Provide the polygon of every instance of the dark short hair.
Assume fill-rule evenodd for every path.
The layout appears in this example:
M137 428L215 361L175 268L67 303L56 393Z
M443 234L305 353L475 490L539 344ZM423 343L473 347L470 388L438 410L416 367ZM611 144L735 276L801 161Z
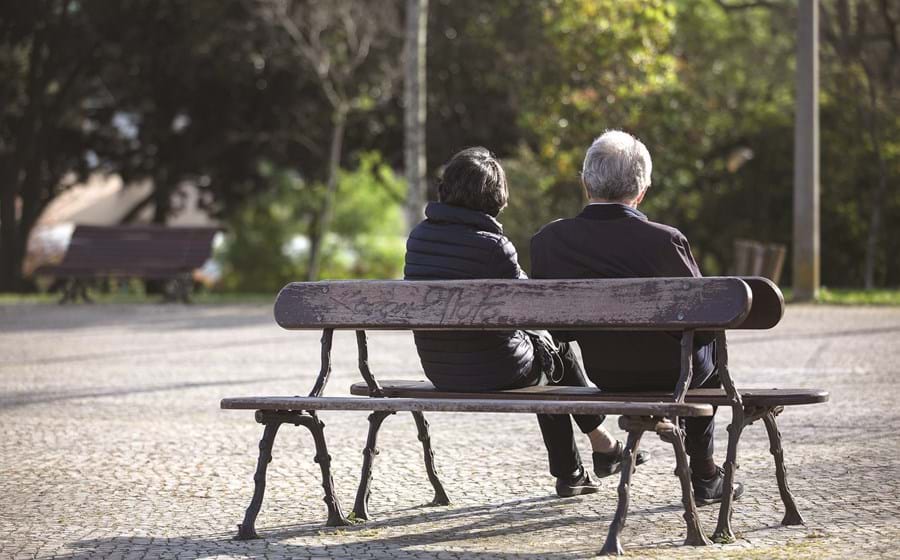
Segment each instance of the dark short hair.
M471 147L463 150L454 155L445 166L438 187L439 200L444 203L479 211L495 216L508 204L508 188L506 176L499 162L491 152L483 147Z

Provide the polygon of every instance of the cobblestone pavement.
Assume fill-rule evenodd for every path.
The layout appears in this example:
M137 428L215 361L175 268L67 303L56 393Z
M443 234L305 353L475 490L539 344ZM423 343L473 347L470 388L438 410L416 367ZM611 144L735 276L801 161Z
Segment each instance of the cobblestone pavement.
M536 421L532 415L429 414L439 467L453 506L425 507L431 496L411 415L389 417L381 434L370 508L375 521L338 530L325 528L320 479L309 435L303 428L284 427L276 440L268 490L257 526L264 539L246 543L230 540L251 496L260 427L248 411L221 411L217 403L225 396L302 394L310 387L318 368L318 334L284 332L273 323L270 306L96 306L0 305L0 558L351 558L585 558L598 553L615 506L615 479L606 479L602 493L571 499L556 499ZM782 324L774 330L733 334L730 346L734 373L743 386L818 386L833 392L830 404L789 409L781 418L790 482L808 526L781 528L781 510L764 428L749 427L742 441L739 476L748 488L734 515L737 543L700 549L680 546L683 529L674 460L668 448L653 436L643 438L654 459L636 472L631 511L623 538L630 556L658 558L900 558L900 413L897 377L900 373L900 309L790 306ZM338 495L349 513L358 481L366 424L365 413L324 412ZM383 378L420 377L409 333L380 333L371 336L372 369ZM352 334L336 335L336 371L326 394L343 395L357 378ZM721 461L729 413L722 410L717 425ZM701 509L706 531L714 528L715 508Z

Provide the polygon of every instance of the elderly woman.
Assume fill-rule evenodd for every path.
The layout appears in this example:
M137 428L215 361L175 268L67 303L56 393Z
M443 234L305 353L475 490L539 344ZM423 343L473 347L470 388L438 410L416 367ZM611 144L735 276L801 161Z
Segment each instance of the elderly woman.
M496 218L509 199L506 176L498 160L486 148L474 147L459 152L446 164L438 190L439 202L429 203L425 211L426 219L412 230L407 243L405 278L411 280L466 279L527 279L518 263L516 251ZM545 332L486 332L464 331L444 333L422 331L413 334L426 377L438 388L449 391L486 391L552 384L587 387L584 373L572 348L566 343L558 344ZM537 415L549 457L550 473L557 478L556 491L559 496L571 496L596 492L599 488L583 467L574 439L571 421L568 415ZM591 441L595 475L605 477L620 471L623 446L601 426L604 417L575 415L574 420ZM636 464L646 461L648 454L640 452Z

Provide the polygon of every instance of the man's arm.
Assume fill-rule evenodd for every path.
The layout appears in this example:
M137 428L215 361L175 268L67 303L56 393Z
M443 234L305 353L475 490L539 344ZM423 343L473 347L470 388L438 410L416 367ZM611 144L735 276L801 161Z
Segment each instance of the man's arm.
M693 255L687 238L678 231L671 239L672 249L666 261L666 276L679 277L693 277L698 278L703 277ZM709 344L715 339L715 332L709 331L701 331L696 333L694 342L695 348ZM677 336L680 338L680 332Z
M531 266L531 272L532 278L539 279L553 278L549 271L546 255L545 241L540 238L542 231L540 231L532 237L530 244ZM570 342L575 340L575 333L568 331L562 331L554 330L550 333L558 342Z
M671 237L663 258L662 267L660 276L673 277L702 277L700 270L692 254L690 246L686 237L676 230Z

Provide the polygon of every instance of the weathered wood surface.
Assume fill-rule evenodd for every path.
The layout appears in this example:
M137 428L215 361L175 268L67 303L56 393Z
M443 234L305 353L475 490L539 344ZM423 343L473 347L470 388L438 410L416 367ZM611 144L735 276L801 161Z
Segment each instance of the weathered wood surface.
M279 294L275 306L275 320L285 329L440 329L445 328L483 330L518 328L537 328L649 330L721 329L738 326L749 314L752 297L748 284L737 278L661 278L582 280L470 280L448 281L341 281L288 284Z
M571 400L503 400L482 398L450 399L322 397L242 397L222 399L221 409L276 410L326 410L470 412L574 414L609 414L647 416L711 416L713 412L712 406L705 404L695 404L663 402L615 402Z
M541 386L484 393L446 392L437 390L429 381L409 380L389 380L380 382L384 397L448 399L495 399L518 400L527 399L552 400L614 401L619 402L654 402L670 400L673 394L666 392L621 393L604 392L592 387L562 387ZM739 389L744 405L766 407L823 403L829 400L829 393L820 389L789 388L785 389ZM692 389L687 392L686 403L702 403L718 406L728 406L730 403L723 389ZM364 383L354 383L351 388L351 394L363 396L368 394L368 386Z
M169 278L184 274L201 267L211 255L213 237L219 228L203 227L132 226L78 226L73 233L69 246L61 263L57 265L40 267L37 272L41 274L70 277L95 277L128 276L147 278Z
M778 324L783 316L785 307L783 295L777 285L769 279L761 277L742 277L741 279L748 285L752 293L752 305L749 315L735 328L742 329L769 329Z

